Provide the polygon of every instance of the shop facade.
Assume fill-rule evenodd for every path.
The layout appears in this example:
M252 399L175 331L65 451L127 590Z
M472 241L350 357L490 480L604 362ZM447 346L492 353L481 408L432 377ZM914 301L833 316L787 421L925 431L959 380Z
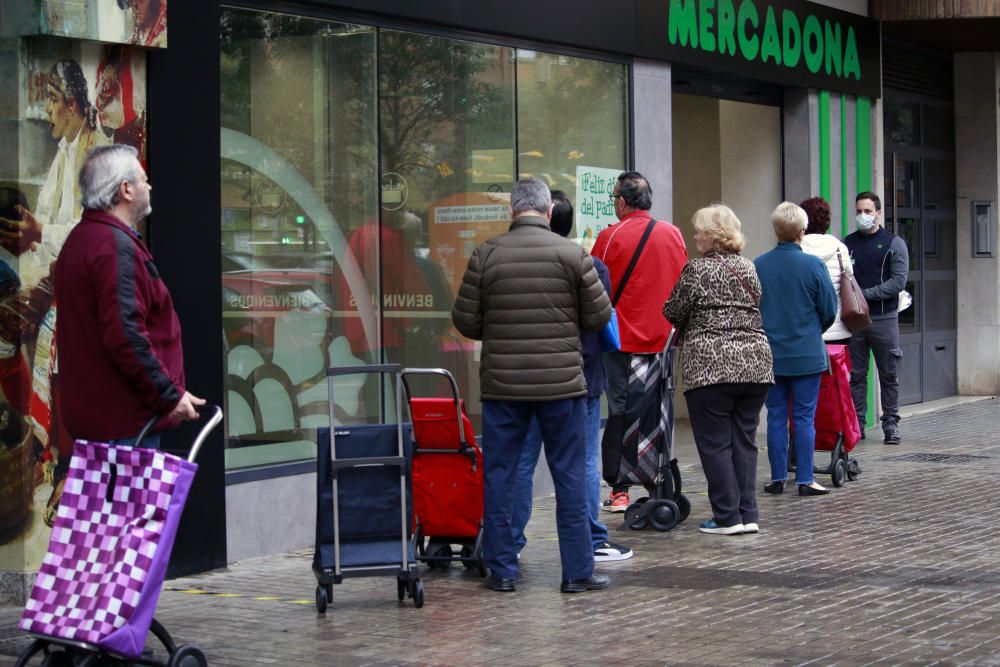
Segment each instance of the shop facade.
M742 219L751 257L773 245L769 213L779 201L825 196L834 210L833 234L852 231L854 193L871 189L881 192L897 163L887 163L883 127L881 30L863 1L815 3L803 0L631 1L612 7L597 2L415 3L319 1L173 3L169 9L170 48L129 45L132 64L144 60L144 130L154 209L147 234L162 275L170 287L183 325L189 388L226 408L226 426L207 443L175 552L174 572L192 572L311 544L313 532L316 429L329 424L326 367L383 362L448 368L456 377L473 419L478 422L478 345L459 336L450 325L451 302L472 248L507 228L509 191L519 176L533 175L566 192L577 208L575 235L585 246L614 219L608 196L619 171L638 168L653 183L655 216L675 222L690 240L690 213L707 202L726 201ZM359 375L336 384L334 414L339 425L393 418L391 390ZM101 33L69 39L32 28L5 41L20 55L3 63L17 72L31 48L103 49L110 40ZM19 128L20 156L33 155L46 128L42 109L7 113ZM33 570L24 525L12 527L6 547L20 566L0 562L12 580ZM168 434L165 447L183 451L186 434ZM47 498L44 479L34 489L34 514ZM23 169L6 167L0 179L24 182ZM96 99L99 62L84 74ZM939 208L920 216L950 230ZM33 205L45 171L36 169L35 188L24 196ZM438 392L442 387L415 385L419 391ZM917 344L940 345L932 335Z

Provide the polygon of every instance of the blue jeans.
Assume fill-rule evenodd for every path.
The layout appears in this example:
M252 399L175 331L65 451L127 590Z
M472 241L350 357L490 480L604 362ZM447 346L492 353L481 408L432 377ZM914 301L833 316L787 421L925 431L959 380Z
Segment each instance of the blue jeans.
M586 482L587 496L587 505L590 522L591 538L595 551L609 538L607 527L598 520L601 500L600 447L600 396L586 399L585 437L587 476ZM533 419L526 437L518 465L512 509L511 526L517 551L520 552L526 544L525 528L531 516L533 495L533 477L542 446L542 435L537 420Z
M584 579L592 576L594 563L587 508L585 448L580 446L584 440L585 398L538 402L483 400L484 539L486 564L495 577L514 578L519 570L511 520L517 470L532 420L537 420L556 492L556 519L563 579Z
M161 436L160 433L147 434L147 435L140 444L142 448L155 449L159 449ZM117 439L107 441L106 444L121 446L127 446L131 447L136 445L137 436L133 437Z
M789 405L791 400L791 412L794 429L794 442L797 484L809 484L813 482L815 435L814 421L822 373L803 376L775 376L775 384L771 387L766 400L768 456L771 468L771 481L786 480L788 475Z

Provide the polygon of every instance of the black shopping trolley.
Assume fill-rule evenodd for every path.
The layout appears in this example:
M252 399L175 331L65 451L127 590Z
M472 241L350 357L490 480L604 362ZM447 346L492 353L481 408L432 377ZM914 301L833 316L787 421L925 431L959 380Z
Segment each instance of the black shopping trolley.
M621 414L609 416L602 444L605 480L610 484L643 485L649 495L638 499L626 508L624 526L639 531L649 526L661 531L668 531L687 518L691 508L689 500L681 492L681 475L673 450L675 376L674 372L675 338L676 331L672 331L662 352L655 354L631 354L629 360L628 385L625 411Z
M318 442L316 544L312 568L317 579L316 608L322 614L333 599L333 584L341 584L346 577L396 576L398 600L410 597L418 609L424 605L424 587L419 574L411 528L412 500L410 476L411 448L410 427L400 421L403 414L401 369L398 364L330 368L328 374L330 428L319 429ZM337 377L354 374L370 374L393 377L396 423L337 425L334 418L334 384Z

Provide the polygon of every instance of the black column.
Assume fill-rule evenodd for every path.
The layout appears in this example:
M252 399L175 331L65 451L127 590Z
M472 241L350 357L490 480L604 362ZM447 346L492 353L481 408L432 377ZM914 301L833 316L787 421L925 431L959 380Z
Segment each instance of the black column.
M220 11L216 0L169 3L168 49L148 52L148 159L154 212L150 220L149 239L156 263L172 294L182 327L188 390L221 407L224 394L224 359L222 347L219 99ZM199 470L184 513L168 574L173 576L225 566L226 560L224 453L223 424L207 440L198 458ZM186 454L197 432L193 427L182 427L165 434L164 447L173 452Z

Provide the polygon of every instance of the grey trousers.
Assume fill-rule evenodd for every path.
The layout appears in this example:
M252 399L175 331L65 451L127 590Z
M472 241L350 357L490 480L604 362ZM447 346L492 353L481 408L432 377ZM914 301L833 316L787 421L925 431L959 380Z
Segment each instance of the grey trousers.
M863 429L866 420L867 402L867 382L869 367L869 352L873 353L880 383L882 414L881 419L883 426L888 423L894 424L899 422L898 396L899 392L898 370L902 357L899 341L898 316L887 319L874 320L869 327L852 335L849 345L851 364L851 392L859 422Z

